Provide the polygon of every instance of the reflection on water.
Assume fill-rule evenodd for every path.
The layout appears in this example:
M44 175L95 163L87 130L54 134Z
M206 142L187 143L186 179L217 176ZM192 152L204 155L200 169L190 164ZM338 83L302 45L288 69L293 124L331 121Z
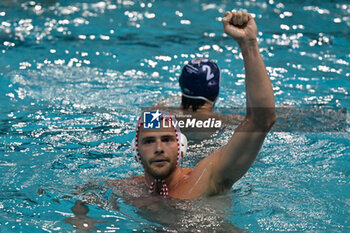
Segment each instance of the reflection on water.
M94 225L102 221L96 221L92 218L86 215L89 211L88 207L86 206L84 202L83 202L79 200L77 201L76 201L74 206L71 208L72 212L76 215L74 217L70 217L65 219L65 222L72 225L74 229L78 230L78 231L83 233L87 232L91 232L90 230L98 231L99 229Z
M149 221L159 223L167 230L176 230L182 232L210 232L214 231L221 232L240 232L242 231L226 218L233 213L230 210L232 203L228 196L221 197L203 198L196 200L166 200L158 197L157 200L142 200L143 207L136 212Z
M130 193L126 193L115 187L112 192L105 186L90 184L80 189L81 193L79 195L84 201L79 200L75 201L74 205L71 209L76 216L64 219L66 223L72 224L77 229L83 230L92 229L96 230L96 224L102 221L96 220L88 216L89 207L85 204L94 205L107 209L112 212L117 211L129 219L133 219L132 214L125 206L125 204L134 206L133 212L147 221L153 224L152 229L157 232L237 232L246 232L234 225L227 218L232 215L233 196L227 194L213 197L202 197L192 200L184 200L147 195L140 195L130 190Z

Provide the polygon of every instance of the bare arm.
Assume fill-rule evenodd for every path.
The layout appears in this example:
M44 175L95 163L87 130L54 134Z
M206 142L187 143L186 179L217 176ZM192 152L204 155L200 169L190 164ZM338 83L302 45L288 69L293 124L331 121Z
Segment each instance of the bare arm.
M238 43L243 55L245 70L246 104L246 117L240 124L233 135L230 141L223 147L202 161L211 165L210 185L208 192L214 194L231 188L234 182L243 176L253 163L258 153L269 130L272 126L275 120L274 98L272 86L263 61L260 54L256 37L257 33L257 28L253 17L247 13L236 13L226 12L222 21L225 32L230 36Z

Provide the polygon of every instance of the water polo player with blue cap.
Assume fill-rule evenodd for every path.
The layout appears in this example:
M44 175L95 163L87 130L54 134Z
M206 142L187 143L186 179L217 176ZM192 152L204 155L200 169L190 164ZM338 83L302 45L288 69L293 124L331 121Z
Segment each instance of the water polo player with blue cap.
M191 110L196 111L204 105L207 104L210 109L214 106L216 100L219 94L221 75L220 70L217 64L212 61L205 59L200 58L198 59L194 59L184 66L181 74L179 80L180 87L182 92L182 100L181 105L184 110Z

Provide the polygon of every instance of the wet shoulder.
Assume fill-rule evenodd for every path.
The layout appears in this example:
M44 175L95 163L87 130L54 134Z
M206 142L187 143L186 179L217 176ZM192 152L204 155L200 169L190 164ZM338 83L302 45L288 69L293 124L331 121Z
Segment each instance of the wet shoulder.
M144 175L139 175L141 176L135 176L120 180L120 179L113 180L109 180L106 182L108 186L110 186L114 192L115 193L125 197L126 196L135 197L139 197L143 196L148 193L147 190L144 180Z

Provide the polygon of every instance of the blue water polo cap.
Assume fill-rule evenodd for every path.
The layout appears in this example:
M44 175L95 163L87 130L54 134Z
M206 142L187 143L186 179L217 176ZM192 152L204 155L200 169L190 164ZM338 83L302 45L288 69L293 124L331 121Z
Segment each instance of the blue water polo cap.
M194 59L187 64L183 67L182 72L179 79L179 83L182 91L182 93L185 97L197 99L202 99L208 102L213 104L218 96L219 92L219 88L221 76L219 66L218 68L217 64L207 59Z

